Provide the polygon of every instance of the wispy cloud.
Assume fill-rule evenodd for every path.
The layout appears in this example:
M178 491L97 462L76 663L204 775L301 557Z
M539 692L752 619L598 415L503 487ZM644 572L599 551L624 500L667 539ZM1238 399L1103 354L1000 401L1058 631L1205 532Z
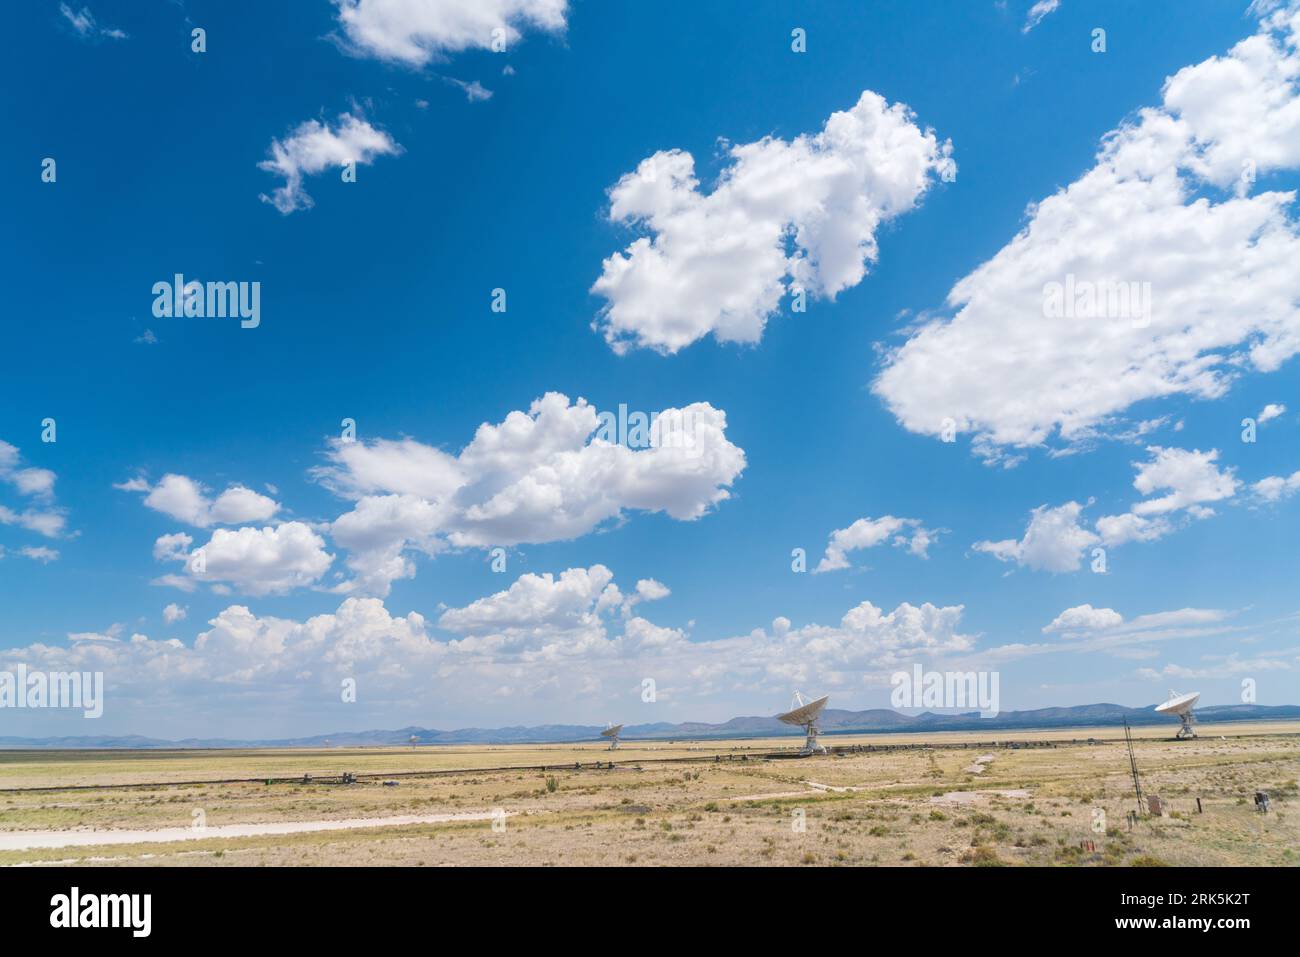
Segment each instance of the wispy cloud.
M1022 28L1022 32L1027 34L1032 30L1045 18L1057 10L1060 5L1060 0L1037 0L1028 11L1026 22Z
M314 202L302 186L305 176L317 174L329 168L341 169L347 164L369 165L379 156L401 154L402 148L389 134L373 126L364 119L345 113L340 116L334 126L315 120L309 120L299 125L283 140L273 139L270 149L270 158L260 163L258 168L283 176L285 183L269 195L263 194L259 197L284 214L313 207Z
M443 77L446 82L462 90L469 102L480 102L488 100L493 96L493 92L482 86L480 82L476 80L468 82L452 77Z
M82 7L79 11L65 3L61 3L59 9L60 13L78 35L84 38L102 37L115 40L128 39L128 34L117 28L106 28L99 25L88 7Z

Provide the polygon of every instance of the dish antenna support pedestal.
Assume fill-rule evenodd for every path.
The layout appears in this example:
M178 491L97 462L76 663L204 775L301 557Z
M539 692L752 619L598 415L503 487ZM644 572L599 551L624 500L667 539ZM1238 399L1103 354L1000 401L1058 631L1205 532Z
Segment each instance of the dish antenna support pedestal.
M800 754L805 755L811 755L815 753L826 754L826 748L819 743L817 739L819 732L814 722L810 721L805 724L806 741L803 748L801 749Z

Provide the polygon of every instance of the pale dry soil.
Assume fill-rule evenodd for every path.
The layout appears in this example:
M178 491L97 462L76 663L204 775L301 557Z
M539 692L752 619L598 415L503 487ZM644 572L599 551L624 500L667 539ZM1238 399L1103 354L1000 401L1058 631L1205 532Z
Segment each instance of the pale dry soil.
M1006 734L1007 739L1057 741L1056 747L1012 750L990 734L965 736L968 748L929 747L792 760L766 760L759 756L791 740L636 745L611 754L593 746L170 752L0 752L0 789L90 785L90 790L0 793L0 864L87 863L110 865L857 865L918 866L1019 865L1102 866L1294 865L1300 862L1300 726L1293 724L1201 725L1198 741L1175 742L1159 736L1164 729L1140 729L1136 754L1144 790L1164 798L1168 815L1129 824L1125 815L1135 807L1128 756L1120 736L1108 730ZM403 777L395 787L367 779L356 785L248 782L213 783L214 778L449 770L449 776ZM827 736L826 743L958 743L964 736ZM1262 815L1252 806L1256 789L1270 793L1273 811ZM486 768L554 762L547 771ZM692 757L690 763L654 764L652 757ZM590 766L614 758L614 770Z

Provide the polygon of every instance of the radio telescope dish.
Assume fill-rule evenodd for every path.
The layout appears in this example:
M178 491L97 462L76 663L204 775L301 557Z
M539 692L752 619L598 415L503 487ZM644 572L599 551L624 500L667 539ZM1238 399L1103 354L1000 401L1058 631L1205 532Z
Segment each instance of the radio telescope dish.
M777 716L780 721L787 724L804 727L806 735L806 741L799 753L805 756L817 753L826 753L826 749L817 742L818 730L816 722L829 700L829 694L811 701L805 701L801 693L796 690L792 702L791 710Z
M1155 708L1156 713L1176 715L1181 719L1181 725L1175 740L1181 740L1195 738L1196 734L1193 727L1195 719L1193 710L1199 699L1200 692L1180 694L1170 690L1170 699Z
M601 736L610 739L609 751L618 749L619 743L619 736L623 728L624 724L611 725L605 730L601 732Z

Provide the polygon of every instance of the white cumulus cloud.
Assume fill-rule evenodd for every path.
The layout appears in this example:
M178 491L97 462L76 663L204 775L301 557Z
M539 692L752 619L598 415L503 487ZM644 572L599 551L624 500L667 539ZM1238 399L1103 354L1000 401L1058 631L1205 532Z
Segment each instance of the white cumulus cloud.
M833 113L820 133L799 135L790 142L773 136L728 148L730 163L711 192L702 193L691 154L678 150L656 152L610 189L609 220L645 228L649 233L607 258L592 291L607 300L595 324L616 353L638 346L671 354L711 333L721 342L755 343L786 292L798 286L809 296L830 298L860 282L878 254L875 232L884 223L912 209L938 173L954 168L950 146L917 125L906 105L889 103L867 90L850 110Z
M339 590L386 595L389 582L415 574L409 551L431 555L448 545L459 547L507 546L567 540L583 536L631 511L661 512L678 521L697 520L730 496L729 488L745 468L745 452L726 439L726 415L705 402L663 411L650 428L648 448L633 448L598 436L598 412L582 399L573 402L559 393L548 393L524 411L512 411L500 424L481 424L472 440L457 456L411 439L333 442L327 453L329 463L313 472L325 485L356 504L330 526L335 541L350 551L347 563L356 576ZM683 441L664 441L664 422L686 423Z
M975 542L974 549L1032 569L1056 572L1076 571L1082 563L1084 550L1096 545L1116 546L1131 542L1153 542L1173 532L1185 518L1204 519L1216 514L1208 503L1233 499L1241 487L1232 470L1218 467L1218 450L1201 451L1150 446L1148 461L1133 463L1137 473L1133 486L1146 497L1133 504L1127 512L1098 517L1092 530L1084 526L1080 520L1085 505L1073 501L1051 509L1045 505L1033 510L1023 539ZM1161 490L1165 495L1150 497Z
M1262 425L1267 422L1279 417L1285 413L1287 408L1284 404L1276 403L1269 403L1260 411L1256 418L1259 425Z
M1152 446L1148 450L1152 457L1150 461L1137 464L1137 474L1133 486L1146 497L1159 490L1168 490L1168 494L1157 498L1148 498L1132 506L1133 513L1142 516L1167 513L1229 498L1235 495L1239 485L1231 469L1223 470L1216 465L1219 453L1216 449L1206 452Z
M418 67L446 54L471 49L508 48L521 40L525 29L560 33L566 28L567 0L334 0L348 49L358 54Z
M1077 502L1072 501L1056 507L1041 506L1033 510L1024 535L1020 540L980 541L972 546L975 550L989 554L1001 561L1012 562L1037 570L1046 570L1054 573L1074 571L1080 567L1083 550L1098 543L1098 535L1080 525L1079 519L1084 506Z
M274 526L215 530L207 543L187 552L191 541L188 535L163 536L155 546L155 556L164 561L184 562L184 576L177 576L178 581L207 582L220 589L226 585L242 593L255 596L282 594L297 588L315 585L329 568L334 556L326 552L326 543L316 532L302 522L293 521ZM167 579L159 584L175 584L175 580Z
M168 473L154 485L138 477L113 486L122 491L147 492L143 501L145 506L176 520L200 528L223 524L231 525L270 520L279 510L281 506L272 499L241 485L231 485L213 500L202 484L184 475Z

